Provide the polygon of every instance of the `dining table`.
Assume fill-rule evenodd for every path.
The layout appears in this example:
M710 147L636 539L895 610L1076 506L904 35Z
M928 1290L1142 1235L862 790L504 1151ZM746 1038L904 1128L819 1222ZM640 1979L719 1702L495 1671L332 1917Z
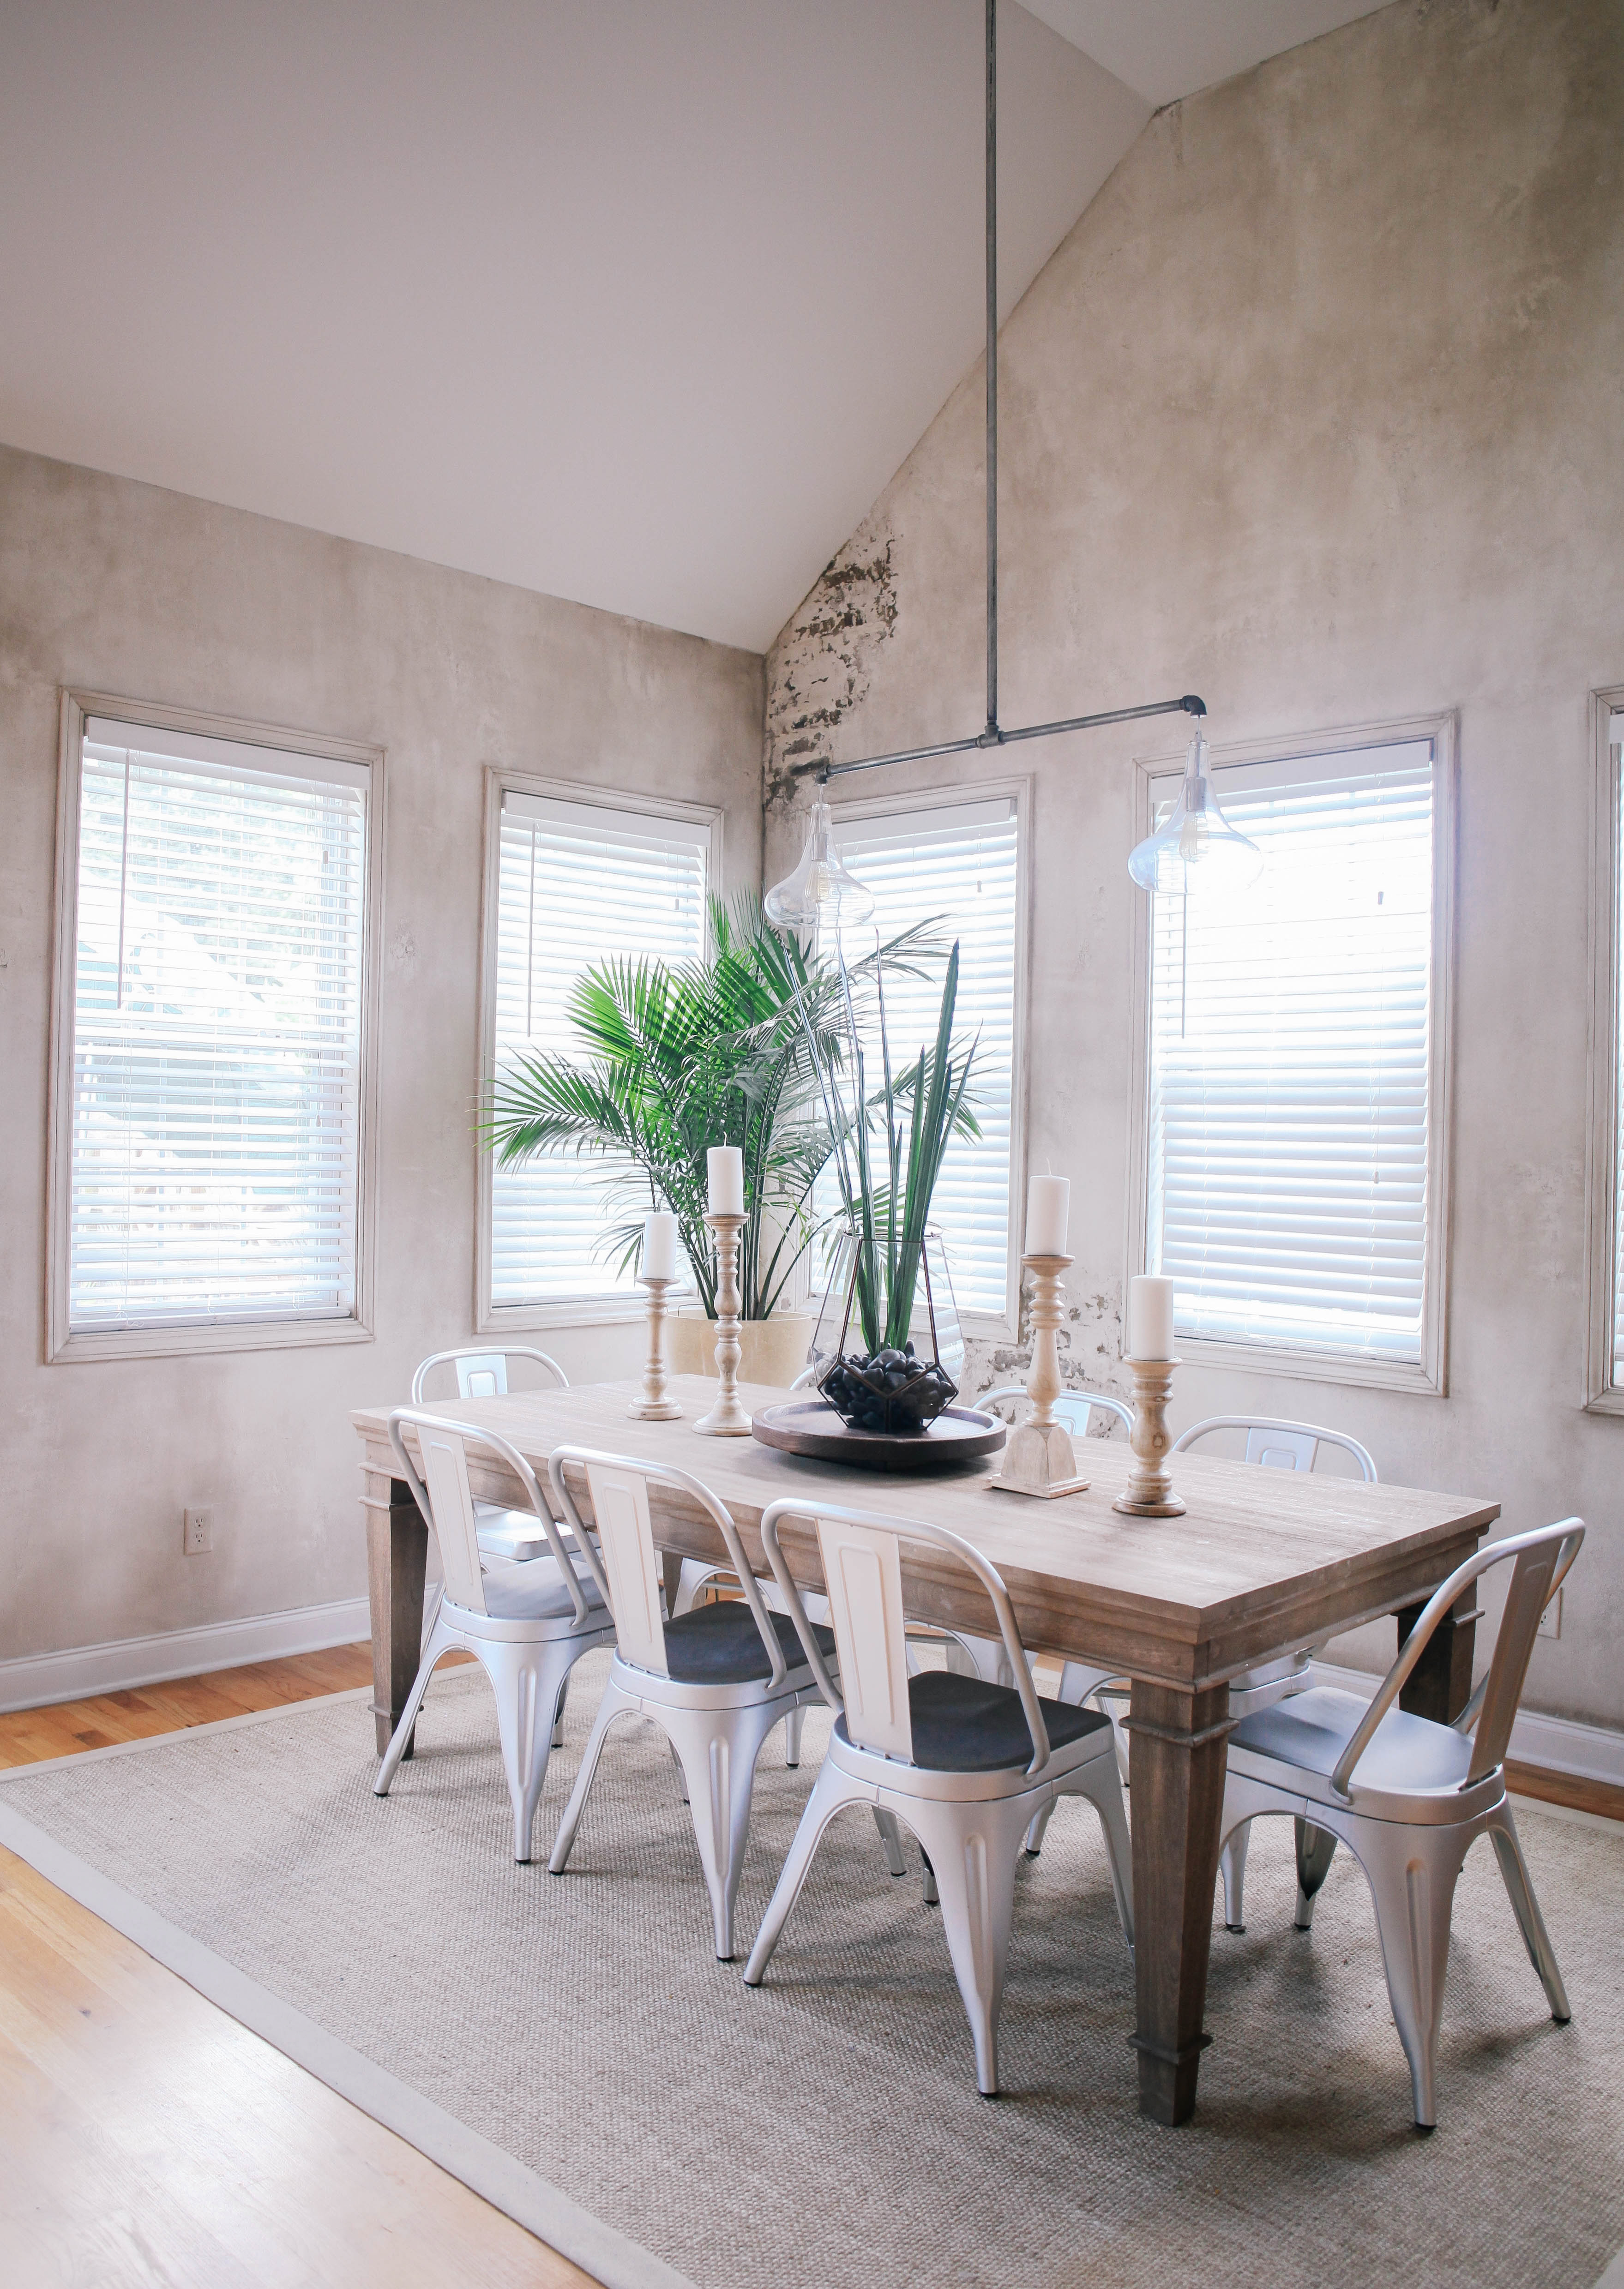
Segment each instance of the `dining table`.
M1087 1488L1058 1500L1028 1498L992 1487L997 1455L940 1476L881 1474L777 1450L750 1437L701 1436L695 1428L718 1388L704 1377L672 1378L681 1419L646 1422L628 1412L643 1386L632 1379L460 1400L433 1411L507 1440L542 1480L553 1451L566 1445L666 1465L701 1481L732 1515L753 1567L771 1572L757 1531L763 1511L780 1496L804 1500L808 1516L781 1527L784 1559L803 1588L822 1588L814 1519L820 1502L947 1527L981 1551L1004 1580L1028 1651L1085 1663L1131 1680L1127 1719L1134 1908L1137 2070L1140 2112L1164 2125L1185 2122L1196 2103L1220 1846L1231 1677L1378 1617L1396 1615L1402 1640L1428 1599L1500 1514L1493 1500L1182 1453L1172 1463L1182 1515L1145 1518L1114 1510L1132 1459L1125 1441L1094 1438L1077 1445ZM420 1658L428 1531L388 1440L387 1404L353 1413L362 1447L378 1746L381 1752L399 1719ZM997 1634L986 1591L948 1551L924 1542L904 1544L903 1594L910 1620L985 1636ZM1469 1593L1436 1632L1400 1697L1407 1711L1450 1722L1469 1696L1476 1614ZM652 1486L650 1512L672 1588L684 1558L728 1562L716 1527L680 1487ZM520 1479L492 1449L470 1447L468 1464L474 1497L516 1506L525 1500ZM740 1384L740 1398L752 1414L788 1399L781 1390ZM578 1504L590 1523L583 1480Z

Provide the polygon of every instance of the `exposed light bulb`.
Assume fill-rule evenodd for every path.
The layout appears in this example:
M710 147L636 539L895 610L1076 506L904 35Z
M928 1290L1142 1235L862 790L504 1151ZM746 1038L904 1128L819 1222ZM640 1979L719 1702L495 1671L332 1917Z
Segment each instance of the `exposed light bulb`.
M835 929L868 921L874 914L874 896L841 862L834 847L831 810L827 802L820 799L812 803L805 844L794 872L768 891L763 902L767 920L779 928Z

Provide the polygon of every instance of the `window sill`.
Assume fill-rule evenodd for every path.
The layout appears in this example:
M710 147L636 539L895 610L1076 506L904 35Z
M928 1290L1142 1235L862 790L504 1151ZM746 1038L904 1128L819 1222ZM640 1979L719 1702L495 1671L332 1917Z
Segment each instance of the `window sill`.
M1388 1389L1423 1396L1445 1396L1446 1381L1423 1365L1339 1355L1282 1345L1264 1346L1175 1336L1175 1349L1181 1364L1231 1369L1349 1387Z
M257 1352L374 1342L373 1330L356 1319L330 1320L301 1320L199 1324L71 1332L51 1352L51 1363L66 1364L107 1360L169 1357L204 1353Z
M1592 1415L1618 1416L1624 1416L1624 1390L1614 1388L1592 1395L1586 1403L1585 1411Z
M646 1316L646 1300L642 1292L628 1297L588 1297L541 1304L487 1306L479 1315L476 1332L483 1336L524 1330L640 1323ZM668 1300L671 1308L679 1311L694 1299L691 1295Z

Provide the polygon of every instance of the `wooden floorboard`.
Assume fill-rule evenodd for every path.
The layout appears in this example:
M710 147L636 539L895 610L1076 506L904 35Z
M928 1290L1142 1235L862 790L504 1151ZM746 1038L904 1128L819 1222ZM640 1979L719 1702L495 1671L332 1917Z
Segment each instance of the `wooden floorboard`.
M193 1990L12 1854L0 1850L0 2280L10 2289L593 2289L587 2276ZM370 1649L363 1645L0 1717L0 1765L17 1766L371 1683Z

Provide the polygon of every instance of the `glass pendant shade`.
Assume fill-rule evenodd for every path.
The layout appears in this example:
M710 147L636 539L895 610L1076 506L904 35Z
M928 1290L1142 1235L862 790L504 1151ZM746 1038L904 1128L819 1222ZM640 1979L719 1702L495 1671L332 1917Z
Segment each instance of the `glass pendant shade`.
M1250 886L1262 868L1263 856L1255 844L1228 825L1214 795L1208 772L1206 739L1198 731L1188 750L1185 774L1174 808L1164 825L1133 849L1128 862L1130 875L1144 889L1164 893Z
M860 924L872 918L875 904L872 894L840 862L834 847L831 810L826 801L813 802L805 844L795 871L768 891L763 904L767 920L776 927L810 929L837 929L844 924Z

